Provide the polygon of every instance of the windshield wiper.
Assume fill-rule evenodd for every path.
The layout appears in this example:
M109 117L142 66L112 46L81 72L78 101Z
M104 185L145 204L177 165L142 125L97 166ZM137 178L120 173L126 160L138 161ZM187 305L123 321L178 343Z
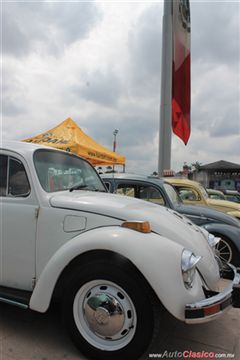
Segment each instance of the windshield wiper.
M75 190L79 190L88 188L88 185L78 184L75 185L70 188L69 189L70 193L71 192Z
M90 191L101 192L101 190L92 186L80 184L77 184L75 185L70 188L69 189L70 193L71 192L75 190L78 190L85 189Z

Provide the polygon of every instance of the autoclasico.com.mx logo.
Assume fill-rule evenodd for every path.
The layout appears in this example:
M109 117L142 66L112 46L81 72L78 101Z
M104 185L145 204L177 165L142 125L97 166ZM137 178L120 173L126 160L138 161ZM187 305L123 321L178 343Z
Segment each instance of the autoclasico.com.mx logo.
M234 359L235 355L232 353L217 353L213 351L210 352L206 351L200 351L198 352L190 350L186 350L182 352L178 351L165 351L162 353L155 353L149 354L149 358L152 359L171 359L175 360L180 359L229 359Z

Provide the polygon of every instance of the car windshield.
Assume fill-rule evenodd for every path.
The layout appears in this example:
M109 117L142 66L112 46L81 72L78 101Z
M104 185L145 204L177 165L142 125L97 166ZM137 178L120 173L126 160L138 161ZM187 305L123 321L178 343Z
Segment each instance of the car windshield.
M227 193L226 198L228 201L232 201L238 203L240 203L240 195L236 194L228 194Z
M183 203L182 202L182 201L179 195L172 185L168 184L169 183L164 182L164 188L167 193L167 194L174 206L175 207Z
M38 178L43 189L47 192L52 192L66 190L74 190L80 189L96 191L106 191L105 188L93 167L86 161L72 154L51 150L39 149L34 154L34 162Z

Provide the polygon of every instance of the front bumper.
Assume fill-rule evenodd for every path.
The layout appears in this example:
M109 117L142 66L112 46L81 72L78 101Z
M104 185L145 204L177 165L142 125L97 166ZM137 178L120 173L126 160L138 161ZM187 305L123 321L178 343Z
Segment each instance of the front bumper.
M231 279L230 283L223 291L219 293L210 291L205 291L206 298L198 302L185 305L185 322L190 324L199 323L203 323L214 319L222 314L224 310L228 309L232 307L240 308L240 270L238 270L234 267L228 263L229 268L229 272L227 272L231 274Z

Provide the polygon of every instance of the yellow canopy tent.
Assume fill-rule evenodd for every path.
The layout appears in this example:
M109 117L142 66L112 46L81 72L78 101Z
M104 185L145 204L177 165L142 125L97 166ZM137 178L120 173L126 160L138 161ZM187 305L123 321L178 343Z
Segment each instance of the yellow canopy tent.
M28 142L36 143L49 146L71 152L81 156L91 162L93 166L100 165L111 165L118 164L125 165L125 157L118 154L114 152L109 150L96 142L90 137L83 132L71 118L67 118L67 119L54 128L34 137L23 140L23 141Z

